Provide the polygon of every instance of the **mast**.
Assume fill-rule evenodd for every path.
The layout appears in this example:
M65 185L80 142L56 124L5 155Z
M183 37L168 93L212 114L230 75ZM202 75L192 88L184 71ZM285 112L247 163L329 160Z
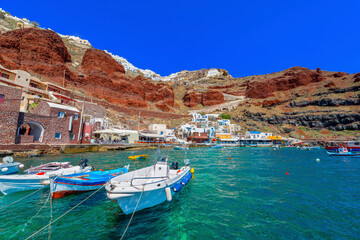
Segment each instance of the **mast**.
M85 100L85 96L86 96L84 92L83 101L81 113L79 128L78 139L79 142L80 138L82 128L82 126L83 122L82 124L83 116L84 108Z

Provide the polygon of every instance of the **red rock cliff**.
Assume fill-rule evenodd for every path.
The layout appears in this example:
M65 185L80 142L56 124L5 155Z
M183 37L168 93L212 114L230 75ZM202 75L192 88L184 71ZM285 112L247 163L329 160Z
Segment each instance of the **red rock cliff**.
M45 30L34 28L29 28L8 32L0 35L0 64L11 69L20 69L38 74L50 81L55 83L62 84L65 69L66 73L66 83L84 89L88 95L104 99L112 103L127 106L145 108L149 106L149 102L153 102L160 110L169 111L171 107L174 107L174 93L172 87L166 84L155 84L143 76L139 76L134 78L125 75L124 67L105 52L97 49L88 49L84 55L82 63L77 72L73 72L68 68L67 64L71 63L71 57L60 36L51 30ZM85 77L77 77L80 72Z
M45 30L33 28L19 30L11 31L0 35L0 63L5 67L12 69L21 69L39 74L44 77L47 77L54 81L60 82L63 77L64 69L69 75L72 72L67 68L65 64L71 61L71 57L60 36L51 30Z
M306 68L300 67L294 67L289 69L281 76L264 81L258 81L249 83L246 92L246 97L255 98L265 98L273 96L273 92L280 91L284 91L292 89L300 86L304 86L315 82L319 82L325 80L325 78L322 74L321 70L319 68L315 71L312 71Z

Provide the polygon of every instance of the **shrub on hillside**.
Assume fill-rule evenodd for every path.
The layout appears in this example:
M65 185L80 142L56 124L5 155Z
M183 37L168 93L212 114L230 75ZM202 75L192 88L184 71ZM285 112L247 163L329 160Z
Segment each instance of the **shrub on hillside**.
M223 119L231 119L231 115L229 114L225 114L223 113L218 116L221 117Z

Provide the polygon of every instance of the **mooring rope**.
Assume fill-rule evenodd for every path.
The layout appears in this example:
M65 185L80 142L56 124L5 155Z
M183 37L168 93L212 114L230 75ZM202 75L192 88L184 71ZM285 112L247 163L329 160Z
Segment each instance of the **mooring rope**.
M57 218L53 221L46 225L42 228L25 239L25 240L29 239L34 236L36 235L47 227L49 227L49 226L57 221L73 210L87 200L100 190L104 187L105 187L106 184L103 185L103 186L95 191L90 195L83 200L79 203L73 207Z
M27 195L24 197L13 202L12 203L0 208L0 210L10 206L28 197L43 189L44 188L41 188L33 192L28 195Z
M50 216L49 227L48 231L49 235L48 234L48 239L50 239L51 235L51 224L53 217L52 212L53 214L52 205L52 192L50 188Z
M135 213L141 198L144 191L145 185L143 185L143 189L140 195L139 199L137 203L130 219L124 232L120 240L122 240L125 235L125 233L126 233L129 226Z
M28 223L31 223L32 219L36 217L47 204L47 203L51 197L51 191L50 193L44 204L33 217L32 217L24 224L25 226L26 227ZM20 229L9 238L11 238L18 234L22 229L25 229L23 228L21 229Z

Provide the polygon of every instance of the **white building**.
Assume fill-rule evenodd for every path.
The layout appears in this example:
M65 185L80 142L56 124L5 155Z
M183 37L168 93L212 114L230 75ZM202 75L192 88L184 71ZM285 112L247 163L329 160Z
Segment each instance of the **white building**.
M245 139L265 139L273 135L271 134L273 133L265 133L257 131L247 131L245 134Z

